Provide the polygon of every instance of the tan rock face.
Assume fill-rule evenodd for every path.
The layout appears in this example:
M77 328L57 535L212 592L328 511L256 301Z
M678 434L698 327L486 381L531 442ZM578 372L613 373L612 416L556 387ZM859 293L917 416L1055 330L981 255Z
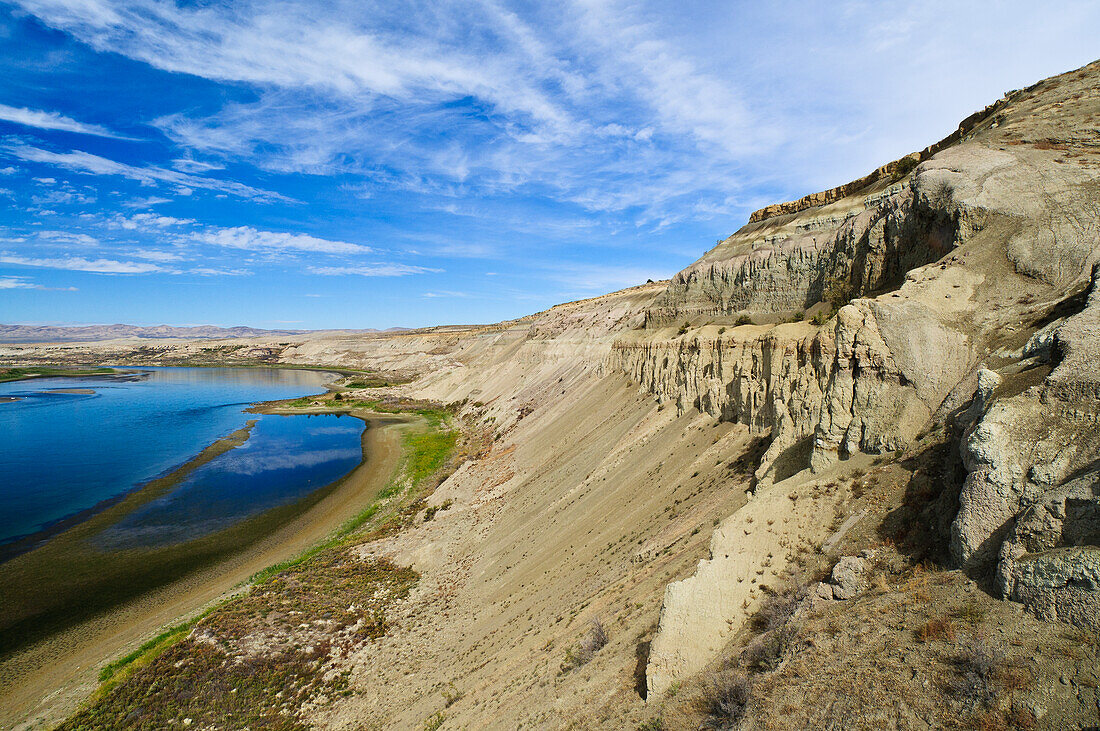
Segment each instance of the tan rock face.
M888 185L881 180L766 212L676 276L648 310L646 334L631 333L613 346L611 363L663 400L767 431L774 438L758 472L766 496L769 484L809 467L819 471L860 452L879 453L902 448L931 417L943 419L970 401L980 381L985 385L964 417L970 423L962 450L968 475L952 531L952 549L959 562L975 569L996 561L1003 541L1026 510L1074 475L1100 461L1100 327L1098 303L1044 331L1028 349L1022 345L1089 281L1093 263L1100 258L1100 132L1093 121L1100 116L1099 64L1010 95L993 119L971 118L957 141L924 160L906 180ZM1006 594L1033 605L1038 613L1075 620L1096 609L1095 548L1064 542L1033 556L1013 537L1000 560ZM724 603L727 579L717 558L702 564L696 576L669 588L649 664L663 684L673 682L688 652L697 664L706 652L694 629L727 633L742 622L743 612ZM714 324L731 325L743 314L766 324L824 301L841 308L822 328L803 324L739 326L719 337ZM1006 374L1002 388L991 369L979 378L983 365ZM666 326L686 323L676 338ZM1048 364L1034 353L1050 352Z

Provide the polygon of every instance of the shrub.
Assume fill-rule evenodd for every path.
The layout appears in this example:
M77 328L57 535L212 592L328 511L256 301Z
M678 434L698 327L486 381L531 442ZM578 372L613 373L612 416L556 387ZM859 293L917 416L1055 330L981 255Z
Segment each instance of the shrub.
M752 319L747 315L743 314L738 317L736 324L738 326L749 325L753 324Z
M766 631L776 630L784 626L790 619L798 608L802 593L798 588L791 586L779 591L768 595L753 619L754 624L760 629Z
M911 156L907 156L899 160L894 170L891 175L891 182L897 182L905 177L916 168L919 163L918 159Z
M823 300L831 305L833 311L839 310L844 305L848 303L856 294L855 289L850 280L839 277L829 277L822 283L822 292Z
M793 322L799 322L805 320L805 315L804 311L797 311L792 315L791 320Z
M936 640L945 640L954 641L956 636L954 627L950 621L942 618L936 618L928 621L916 630L916 636L920 641L925 642Z
M826 310L822 310L815 314L811 319L812 325L821 326L830 320L834 313Z
M979 605L977 601L969 600L963 605L955 609L951 614L956 618L961 619L971 624L978 624L983 620L988 610Z
M608 643L609 639L606 631L599 619L593 619L588 632L577 648L567 650L566 654L560 669L563 673L568 672L587 663Z
M689 323L685 321L680 327L677 334L682 335L686 333L690 327Z
M424 522L428 522L432 520L437 512L447 510L452 506L453 502L450 498L438 506L430 506L425 509L424 518Z
M975 636L959 646L960 650L952 660L959 674L950 685L950 689L960 698L989 707L995 704L998 690L997 683L998 675L1004 663L1003 654L993 647L983 637Z
M726 669L711 676L704 692L703 700L711 725L721 728L727 728L738 722L743 717L751 697L751 684L744 674L732 669Z
M758 637L743 650L741 657L742 664L751 669L760 672L776 670L788 656L794 652L797 646L799 634L797 628L789 624L781 628L770 631Z

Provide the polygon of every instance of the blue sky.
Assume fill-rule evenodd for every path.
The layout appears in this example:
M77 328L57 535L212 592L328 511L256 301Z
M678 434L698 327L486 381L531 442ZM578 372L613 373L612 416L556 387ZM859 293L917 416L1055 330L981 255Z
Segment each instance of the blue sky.
M1100 54L1100 3L1060 2L1057 11L1033 2L685 2L385 2L25 0L0 6L0 323L244 324L270 328L383 327L495 321L673 274L744 223L752 209L848 181L949 133L963 117L1010 90L1090 62Z

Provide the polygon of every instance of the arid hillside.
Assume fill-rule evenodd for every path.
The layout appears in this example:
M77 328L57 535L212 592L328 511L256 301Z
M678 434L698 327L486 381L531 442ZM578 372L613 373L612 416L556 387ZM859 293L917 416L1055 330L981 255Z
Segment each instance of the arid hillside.
M368 334L295 335L196 342L134 341L0 347L3 363L311 365L373 372L377 382L345 388L340 399L414 399L449 404L477 449L435 488L401 530L366 535L332 571L351 576L386 562L419 575L387 602L385 632L309 651L334 685L298 696L285 726L336 729L403 728L1089 728L1100 720L1100 62L1009 94L969 120L947 140L840 189L767 209L669 282L644 285L496 325ZM192 728L237 728L206 698L181 700L174 721ZM189 667L186 657L132 677L110 692L131 698ZM261 623L233 640L274 664ZM186 642L217 645L216 631L199 623Z

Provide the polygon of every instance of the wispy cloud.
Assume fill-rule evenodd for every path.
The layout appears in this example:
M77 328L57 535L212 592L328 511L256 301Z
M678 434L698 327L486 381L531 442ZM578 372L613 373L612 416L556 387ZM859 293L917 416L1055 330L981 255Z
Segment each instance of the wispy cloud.
M16 107L0 104L0 120L26 126L45 130L71 132L89 135L119 139L133 139L116 134L108 129L98 125L83 123L57 113Z
M92 236L78 232L47 230L38 232L38 237L51 243L60 245L69 246L93 247L98 245L99 241Z
M89 272L104 274L145 274L165 271L162 267L155 264L141 262L121 261L106 259L89 259L80 257L41 258L27 257L5 253L0 253L0 263L23 266Z
M86 174L104 176L119 176L150 185L161 183L188 188L200 188L258 201L275 201L290 202L289 198L274 192L261 190L232 180L222 180L189 174L156 166L141 167L119 162L83 151L55 152L16 142L0 145L0 151L24 161L46 164Z
M37 290L62 291L77 291L77 287L48 287L34 282L25 277L13 276L0 276L0 290L26 289Z
M471 294L467 292L446 290L441 290L422 293L422 297L429 298L468 298L472 296Z
M363 245L323 239L303 234L296 234L258 230L247 226L240 226L207 231L199 234L194 238L205 243L228 248L262 252L296 251L335 254L361 254L370 252L371 248Z
M116 52L169 71L252 85L259 92L256 101L232 101L213 114L172 113L153 123L179 145L204 155L247 161L278 172L355 173L370 182L353 186L360 196L371 196L371 188L398 188L426 195L454 196L525 189L598 212L640 210L644 222L666 222L682 201L708 199L707 211L723 210L736 176L733 156L775 145L783 133L777 124L760 125L729 79L709 74L630 6L612 2L571 2L559 10L531 8L521 13L491 2L434 4L428 22L410 25L387 8L339 2L323 8L310 4L193 7L151 2L25 0L22 7L100 50ZM212 163L177 160L179 170L204 173Z
M379 264L352 266L339 266L309 267L308 271L313 274L331 276L346 276L350 275L368 277L389 277L442 272L442 269L408 265L397 263L381 263Z

